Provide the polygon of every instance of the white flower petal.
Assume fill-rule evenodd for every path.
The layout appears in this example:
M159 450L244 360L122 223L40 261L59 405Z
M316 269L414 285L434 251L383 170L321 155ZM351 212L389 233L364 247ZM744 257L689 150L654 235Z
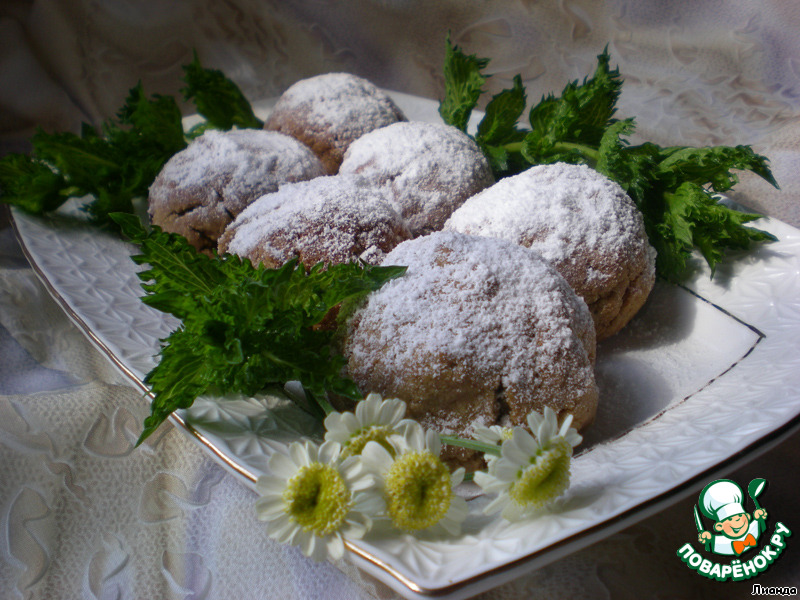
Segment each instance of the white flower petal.
M450 519L459 522L463 522L469 513L469 507L465 499L459 496L453 496L451 503L446 515Z
M510 501L501 512L501 516L505 519L512 522L520 520L524 515L526 511L526 508L513 501Z
M451 486L455 487L459 485L463 482L465 474L465 469L462 467L460 467L451 473Z
M309 450L310 442L307 441L303 443L293 442L289 447L289 458L299 467L307 466L316 459L316 450L314 450L314 459L309 459Z
M379 475L382 475L390 469L393 463L393 458L383 446L376 442L370 441L365 446L361 454L361 459L365 468L369 471Z
M334 411L328 414L323 421L323 425L326 431L326 432L339 431L342 429L342 414Z
M510 482L499 479L491 474L482 472L476 472L474 475L474 480L477 485L487 493L495 493L507 490L510 486Z
M544 421L540 429L539 441L543 446L549 443L549 442L557 433L559 428L556 413L549 407L545 407L544 412Z
M403 450L408 449L420 451L425 449L425 431L419 423L415 423L414 426L410 426L407 428L405 433L402 437L402 442L405 447Z
M309 532L298 530L299 532L296 539L296 543L300 548L303 554L308 557L312 557L316 546L316 536L315 536Z
M540 428L545 418L539 413L535 411L528 414L526 419L531 432L538 438Z
M417 422L412 419L402 419L393 428L399 435L404 436L410 427L420 426Z
M501 448L501 454L502 458L515 464L519 465L526 464L530 455L524 449L519 447L519 441L522 437L531 435L521 428L515 427L512 439L511 439L504 442Z
M393 399L384 401L380 408L378 416L378 422L382 424L393 426L399 422L405 414L406 408L406 403L400 400Z
M372 520L367 516L361 513L351 512L345 520L346 530L347 536L353 539L361 539L370 529L372 525Z
M354 414L350 412L346 412L342 416L341 424L347 433L348 438L361 429L363 425L362 425Z
M286 515L281 515L268 523L267 530L269 535L281 543L285 543L293 537L298 529L297 525Z
M288 456L278 452L276 452L271 456L268 464L270 472L275 476L285 479L288 479L296 473L300 465L299 465Z
M334 464L340 454L341 448L340 444L338 442L330 441L325 441L318 449L317 461L323 464L330 465Z
M259 477L256 482L256 489L259 494L280 494L285 487L287 479L296 472L293 470L289 472L288 477L276 477L268 475L264 475Z
M339 535L334 534L329 536L325 541L325 546L323 554L318 560L324 560L326 554L330 556L333 560L338 560L342 558L344 554L345 548L342 537ZM322 547L322 544L318 545Z
M445 516L437 525L445 530L449 535L453 536L457 536L461 533L461 529L462 521L458 521L449 519Z
M430 452L436 456L439 456L441 449L441 443L440 434L433 430L425 430L425 443L424 447Z
M369 491L356 493L353 497L353 510L368 516L374 517L385 511L386 507L385 500L380 490L374 488Z
M380 406L380 396L374 395L378 397L370 397L360 402L356 407L356 411L355 415L362 426L376 423Z
M565 436L564 436L566 440L573 448L577 446L582 442L583 438L575 429L569 429Z
M485 506L483 510L484 514L490 515L502 511L511 501L510 497L506 494L500 494Z
M256 501L255 506L257 517L261 520L268 520L284 511L286 506L282 496L262 496Z
M566 437L568 431L574 418L572 414L568 414L565 418L560 427L558 434L563 437Z
M541 446L540 445L536 438L521 428L515 428L514 433L513 442L526 459L536 454L539 450Z
M513 461L502 457L495 462L493 466L493 475L499 479L510 482L516 479L521 468L521 466Z

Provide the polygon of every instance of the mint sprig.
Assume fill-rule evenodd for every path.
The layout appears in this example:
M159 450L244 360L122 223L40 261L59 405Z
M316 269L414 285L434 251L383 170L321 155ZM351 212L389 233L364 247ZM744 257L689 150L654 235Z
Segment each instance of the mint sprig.
M186 147L188 139L208 128L229 129L235 126L259 128L263 125L254 115L248 102L236 85L219 71L202 68L195 54L193 62L185 68L185 98L194 101L198 110L207 119L189 134L184 132L181 113L175 98L163 95L146 96L141 82L132 88L115 118L107 120L98 128L83 123L80 133L38 131L32 136L32 154L10 154L0 158L0 200L34 214L54 211L70 198L88 196L93 197L84 207L92 223L104 228L117 228L109 214L117 212L134 213L133 199L147 196L149 187L168 159Z
M566 85L560 95L548 94L528 112L529 129L521 129L519 124L524 108L525 92L519 75L514 78L513 87L496 94L487 105L486 112L473 137L486 156L497 178L516 174L534 165L561 162L589 165L619 183L631 197L642 213L650 242L657 251L656 269L660 276L671 281L679 281L687 275L688 260L694 250L699 251L713 271L730 250L748 249L753 243L776 240L767 232L744 225L760 216L738 211L719 203L715 195L730 190L738 181L736 170L752 171L777 188L766 157L756 154L750 146L687 147L662 147L649 142L633 146L625 139L635 131L634 118L616 119L616 111L623 84L618 68L611 68L607 48L597 58L597 66L592 76ZM487 78L482 72L489 60L465 54L448 39L446 43L445 74L445 96L439 109L445 122L467 132L467 119L480 101L475 89L481 89Z
M149 233L135 216L120 213L111 216L128 238L139 246L140 253L132 259L149 267L139 274L146 294L142 299L147 305L180 318L182 324L162 342L160 362L144 379L154 397L138 443L142 442L176 409L189 407L200 394L255 394L277 385L297 380L325 408L325 396L330 393L354 399L362 397L355 383L340 374L345 360L334 349L335 330L319 326L332 309L346 301L352 302L404 273L405 267L377 267L355 262L325 266L321 262L308 270L294 259L275 270L253 265L247 260L231 255L209 257L196 251L182 236L161 231L155 226Z

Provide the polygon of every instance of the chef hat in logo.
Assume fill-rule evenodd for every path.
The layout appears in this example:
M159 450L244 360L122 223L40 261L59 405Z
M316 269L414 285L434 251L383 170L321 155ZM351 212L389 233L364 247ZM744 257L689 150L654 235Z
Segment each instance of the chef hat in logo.
M729 480L718 480L706 486L700 496L700 503L703 513L709 518L718 522L732 516L746 512L743 506L743 492L740 486L734 482Z

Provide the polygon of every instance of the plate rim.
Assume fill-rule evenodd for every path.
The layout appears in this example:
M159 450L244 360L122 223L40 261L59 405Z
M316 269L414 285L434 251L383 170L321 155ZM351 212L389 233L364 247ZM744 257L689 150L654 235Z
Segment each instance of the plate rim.
M538 568L610 535L678 501L702 485L713 474L748 462L800 429L800 411L792 419L763 435L731 455L707 467L701 472L654 496L648 497L629 508L535 551L516 557L512 560L462 580L436 587L427 587L416 582L351 540L345 540L346 547L358 560L384 573L403 586L404 590L425 598L462 597L457 593L487 580L498 577L534 562L539 563ZM51 281L28 247L17 221L21 216L24 220L28 215L4 205L12 229L26 259L39 280L66 315L101 353L136 387L149 396L149 390L141 380L106 344L74 309ZM169 420L210 454L217 463L253 489L257 477L245 467L232 460L210 440L177 413L172 413ZM739 361L748 355L766 336L754 326L729 313L730 317L754 331L760 337ZM726 309L686 286L681 285L686 291L727 314ZM661 413L619 435L622 437L661 415Z
M538 568L605 537L666 507L699 488L706 479L714 474L751 460L800 428L800 410L782 425L765 433L731 455L725 457L692 476L657 494L644 499L618 513L573 533L546 546L516 557L509 561L461 580L434 587L419 584L351 540L344 541L353 557L386 574L391 579L383 581L396 591L422 597L463 597L469 587L481 584L535 562ZM17 217L27 218L26 214L4 205L8 213L10 224L25 257L36 275L66 315L87 337L90 341L131 383L145 394L149 394L148 388L134 372L106 344L74 309L51 281L28 247L17 222ZM198 444L206 449L216 462L253 489L257 477L245 466L238 464L180 415L174 412L168 419ZM727 314L758 334L760 339L736 362L743 360L765 338L758 328L728 312L724 307L687 286L681 286L688 292ZM666 412L670 407L618 435L623 437ZM795 230L792 226L770 217L771 222L778 223ZM733 364L722 373L733 368Z

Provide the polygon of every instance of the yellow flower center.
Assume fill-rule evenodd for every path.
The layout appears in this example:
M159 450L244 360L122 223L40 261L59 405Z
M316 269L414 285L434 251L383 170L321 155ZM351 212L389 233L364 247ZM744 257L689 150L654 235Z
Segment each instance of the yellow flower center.
M572 451L572 447L565 439L561 438L546 450L541 450L531 458L531 465L521 470L516 481L510 486L509 493L511 499L521 506L530 507L538 507L555 498L565 491L569 485L569 470Z
M404 454L395 460L385 478L385 491L388 511L395 525L402 530L409 531L424 529L440 521L445 515L450 507L452 491L451 476L448 468L438 457L427 451L412 451Z
M387 426L374 425L361 430L352 435L346 443L342 454L342 458L360 455L368 441L374 441L378 443L394 456L394 450L387 440L394 430Z
M282 497L288 506L287 512L304 531L311 531L320 537L338 530L350 509L351 495L340 473L332 466L319 463L314 463L301 468L288 482Z

